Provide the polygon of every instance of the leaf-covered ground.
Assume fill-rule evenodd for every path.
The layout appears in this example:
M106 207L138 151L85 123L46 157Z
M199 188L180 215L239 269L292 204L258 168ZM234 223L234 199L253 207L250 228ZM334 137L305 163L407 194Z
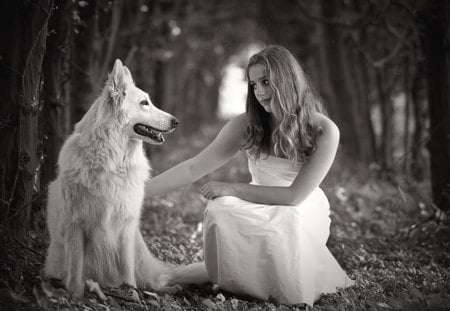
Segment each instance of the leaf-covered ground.
M377 168L358 167L339 157L322 186L330 201L332 209L332 226L328 246L338 261L356 283L355 287L330 295L324 295L311 309L304 305L290 306L278 305L273 302L264 302L215 290L211 284L187 287L174 294L159 294L149 291L139 291L142 304L136 304L126 297L126 289L104 288L108 301L101 302L94 293L86 293L85 299L73 299L59 285L41 281L40 273L46 249L46 236L31 232L24 243L2 235L0 247L0 310L144 310L450 310L450 225L448 221L439 223L429 219L434 213L430 200L428 182L420 183L408 181L399 175L381 175ZM142 231L151 251L160 259L176 264L202 260L202 217L206 201L198 192L199 186L207 180L222 180L248 182L249 178L245 156L241 154L234 158L227 165L194 184L164 195L146 199L141 226ZM212 140L218 129L213 125L190 137L168 137L165 145L150 150L154 175L191 156Z

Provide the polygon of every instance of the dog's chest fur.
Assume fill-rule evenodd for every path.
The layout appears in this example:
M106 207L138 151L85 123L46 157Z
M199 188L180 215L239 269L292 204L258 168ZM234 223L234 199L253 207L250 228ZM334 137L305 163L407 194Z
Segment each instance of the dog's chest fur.
M77 140L69 139L60 155L60 164L63 195L70 200L65 201L77 203L67 205L65 209L67 221L74 221L84 225L88 231L91 227L100 226L118 229L128 222L139 218L144 194L145 181L148 177L150 168L141 143L134 143L124 150L119 152L102 147L100 151L98 146L93 145L87 148L79 148ZM69 163L66 167L64 163ZM78 151L73 153L74 149Z

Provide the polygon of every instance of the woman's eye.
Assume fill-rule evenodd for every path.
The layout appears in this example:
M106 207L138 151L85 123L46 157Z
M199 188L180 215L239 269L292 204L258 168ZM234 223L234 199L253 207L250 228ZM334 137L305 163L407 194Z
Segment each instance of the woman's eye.
M142 100L140 103L140 105L144 106L148 106L149 104L147 100Z
M266 85L269 85L270 84L269 80L265 79L267 80L265 80L262 82Z
M250 86L254 91L256 88L256 84L251 84Z

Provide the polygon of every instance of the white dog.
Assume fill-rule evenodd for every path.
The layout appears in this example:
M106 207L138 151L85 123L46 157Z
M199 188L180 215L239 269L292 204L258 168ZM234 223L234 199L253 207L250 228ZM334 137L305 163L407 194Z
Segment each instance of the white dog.
M150 287L157 290L165 286L165 276L169 268L150 253L139 230L139 223L144 195L144 184L149 175L150 166L143 150L142 141L154 144L161 144L164 140L162 133L174 130L178 122L173 116L156 108L151 102L148 94L136 87L129 70L117 59L101 94L93 104L81 121L76 124L74 133L68 137L61 150L58 162L58 176L49 186L47 212L47 223L51 239L45 264L45 276L64 280L68 290L78 296L83 294L85 281L92 279L101 285L116 286L124 283L134 287Z

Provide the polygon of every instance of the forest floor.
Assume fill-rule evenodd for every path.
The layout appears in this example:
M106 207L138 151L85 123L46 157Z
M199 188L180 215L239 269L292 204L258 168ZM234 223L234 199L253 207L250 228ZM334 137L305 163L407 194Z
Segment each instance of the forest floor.
M0 310L270 310L450 310L450 224L448 220L440 223L430 219L434 213L430 200L428 182L419 183L409 181L399 175L381 175L376 167L360 167L339 157L322 186L330 201L331 207L331 235L327 245L340 264L356 282L355 286L335 294L323 295L311 308L304 305L288 306L241 297L223 291L215 292L211 283L201 286L189 286L174 294L162 294L140 290L141 304L130 302L120 289L104 289L108 301L102 302L94 293L87 293L83 299L72 299L63 288L56 289L41 280L40 273L47 247L46 236L31 231L23 243L2 234L0 238ZM201 224L206 201L198 192L199 186L207 180L217 180L246 182L250 180L247 168L245 155L241 154L232 159L227 165L196 183L165 195L145 199L141 229L152 252L162 260L177 264L202 260ZM218 131L217 126L208 126L201 132L186 138L168 137L165 145L150 150L154 175L193 155L210 141Z

